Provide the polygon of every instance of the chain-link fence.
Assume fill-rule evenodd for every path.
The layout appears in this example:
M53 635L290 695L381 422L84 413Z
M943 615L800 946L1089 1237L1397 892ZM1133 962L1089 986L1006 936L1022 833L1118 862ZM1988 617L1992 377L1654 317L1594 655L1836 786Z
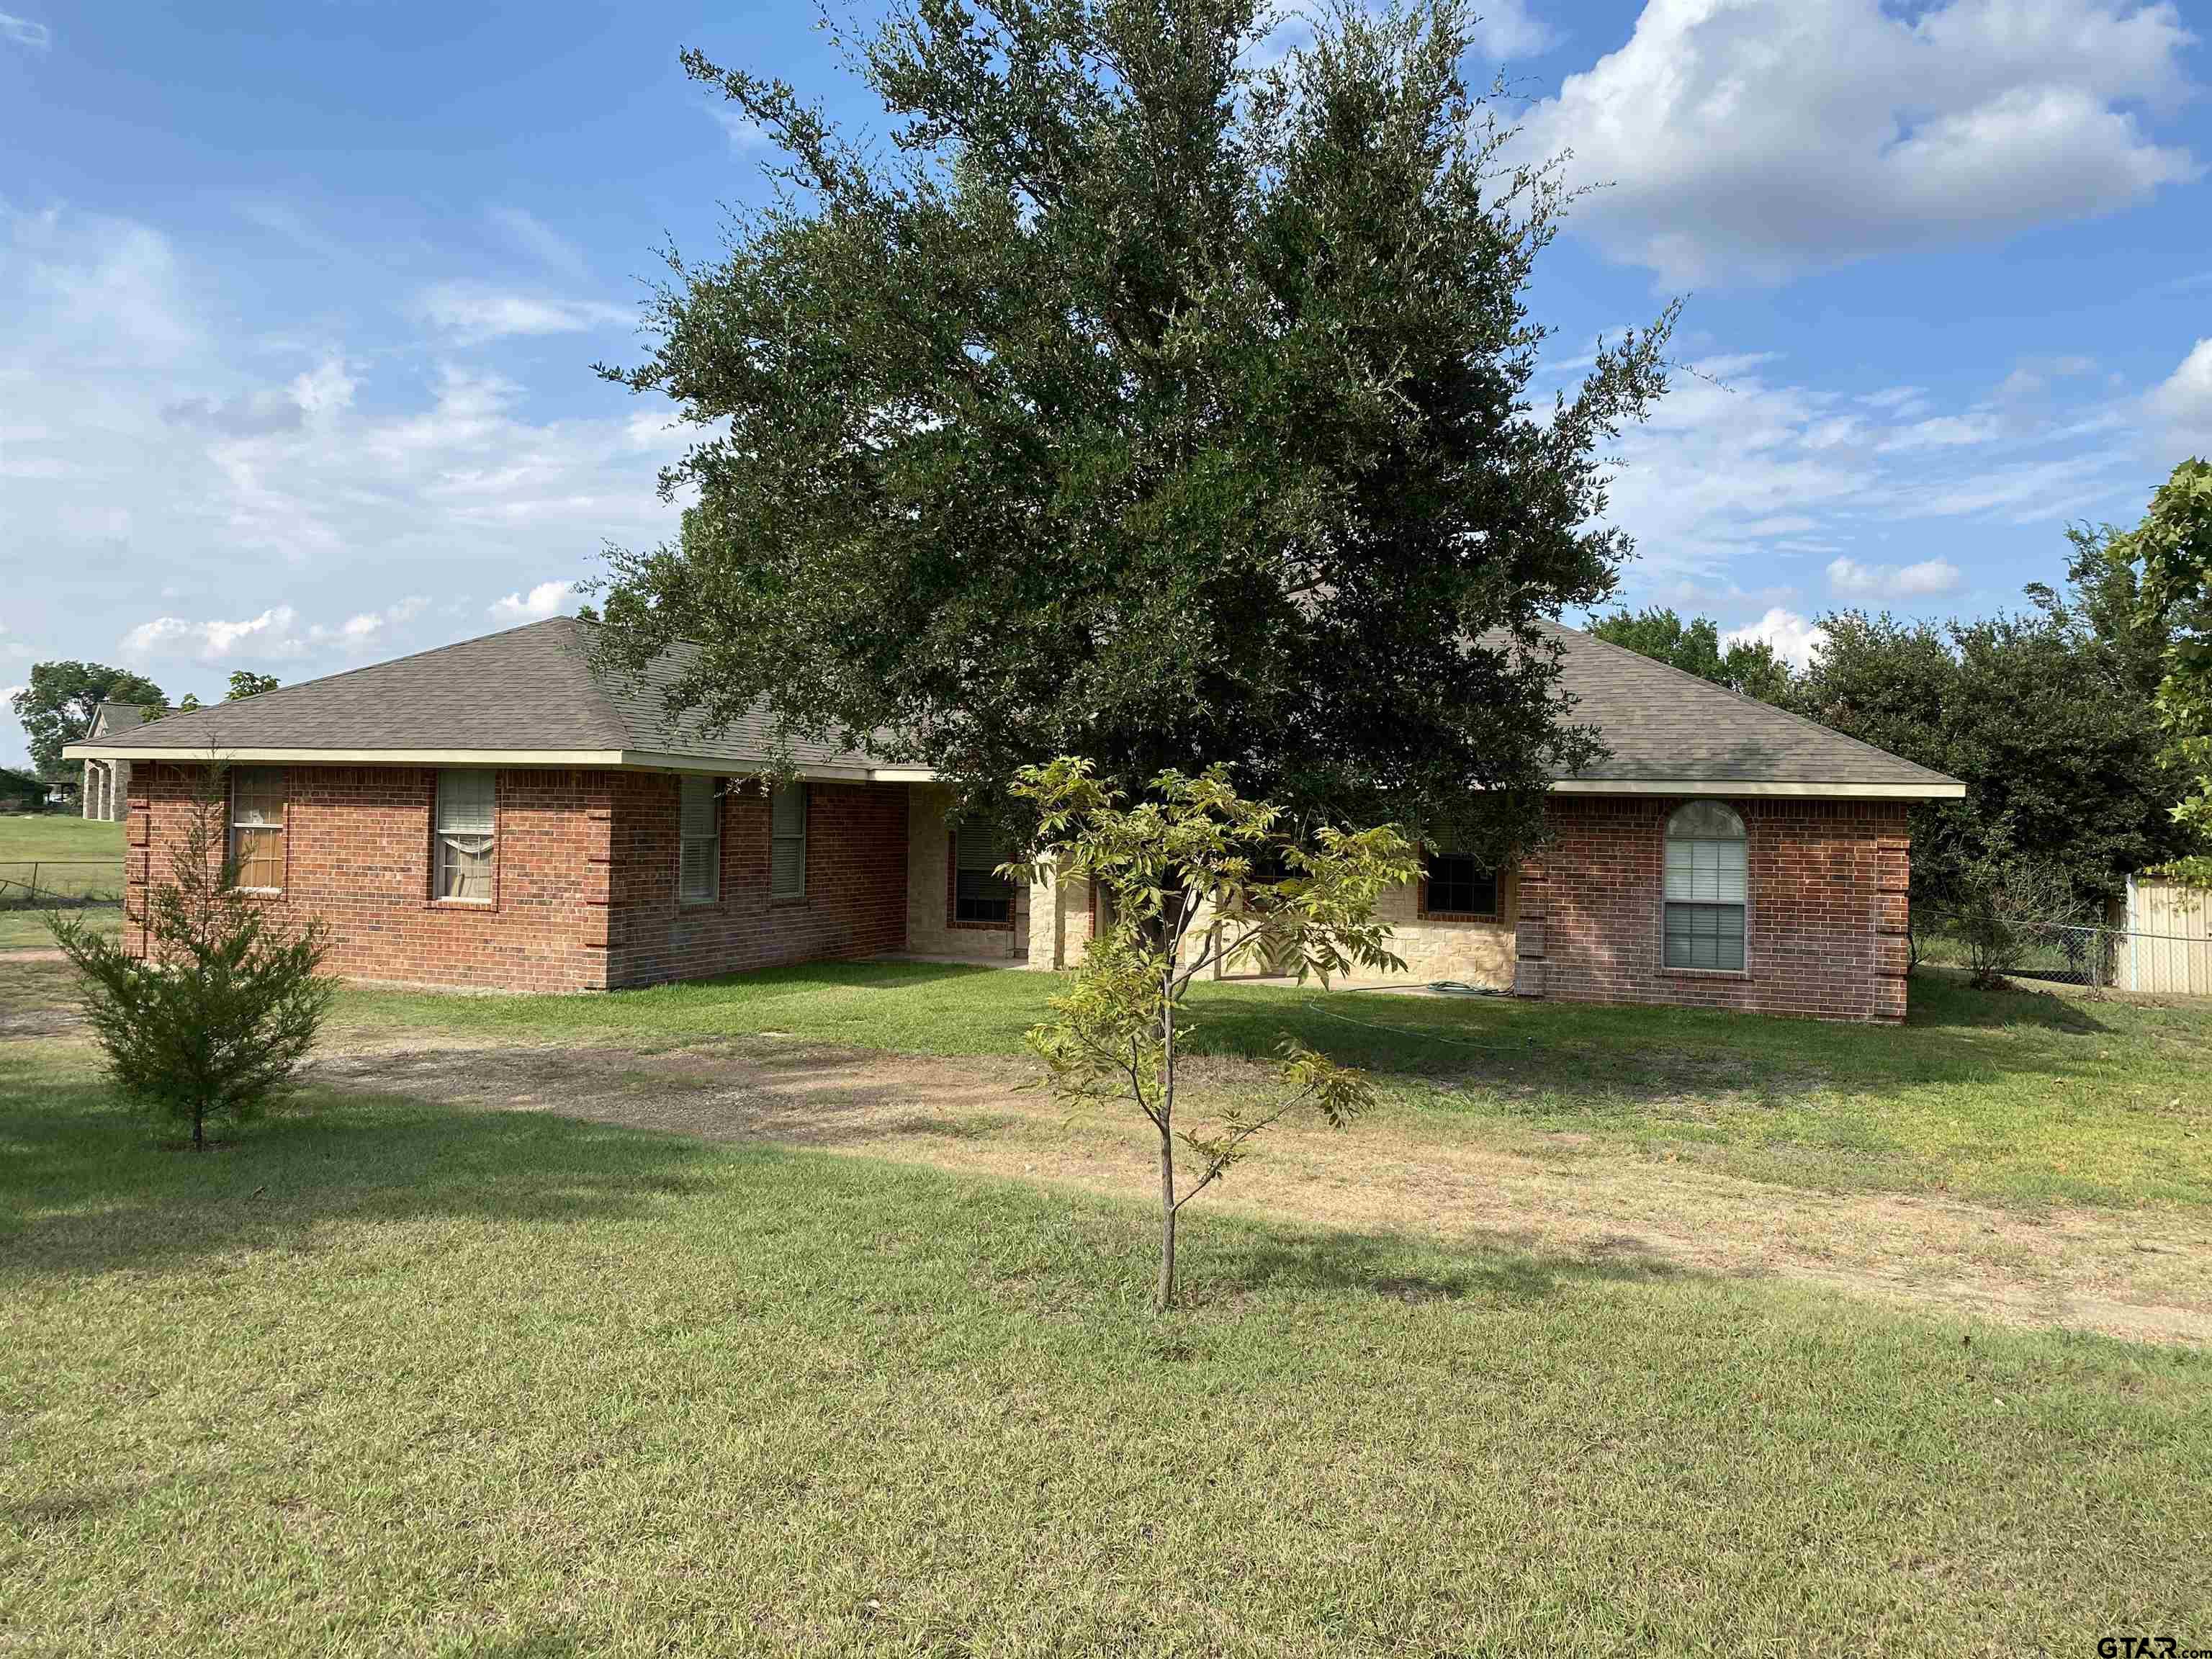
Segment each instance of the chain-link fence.
M2009 978L2135 992L2212 995L2212 939L2191 934L2150 932L2074 921L2042 921L2022 918L1973 918L1923 904L1915 906L1912 919L1915 961L1972 969L1978 947Z
M120 904L122 874L118 860L110 859L87 860L52 860L0 861L0 909L45 909Z

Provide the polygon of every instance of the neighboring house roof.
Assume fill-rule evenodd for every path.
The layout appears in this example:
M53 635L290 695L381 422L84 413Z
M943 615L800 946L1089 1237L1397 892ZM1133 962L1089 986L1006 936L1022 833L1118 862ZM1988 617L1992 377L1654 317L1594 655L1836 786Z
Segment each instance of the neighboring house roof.
M760 769L775 756L769 723L760 710L710 735L695 716L670 724L662 696L692 659L687 645L662 656L635 686L594 673L588 657L593 623L559 617L411 656L160 720L131 730L126 741L84 742L64 751L73 757L189 758L215 751L233 761L321 760L646 767L696 771ZM1565 792L1835 795L1908 799L1959 798L1965 786L1861 742L1571 629L1546 627L1564 645L1563 687L1578 701L1571 719L1598 727L1612 755L1557 787ZM890 767L872 754L830 744L794 743L791 758L804 775L921 781L927 769Z
M98 704L86 734L87 739L96 740L142 725L147 719L147 711L140 705L119 702L104 701Z

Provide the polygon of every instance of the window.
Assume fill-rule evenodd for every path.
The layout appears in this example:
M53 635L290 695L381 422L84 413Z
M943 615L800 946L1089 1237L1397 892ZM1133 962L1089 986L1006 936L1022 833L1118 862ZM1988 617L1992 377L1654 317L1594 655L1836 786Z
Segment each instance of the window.
M679 902L711 903L718 898L720 860L720 781L714 777L686 777L679 781L679 830L680 846L678 890Z
M1741 972L1745 968L1746 839L1742 821L1729 808L1713 802L1693 802L1678 810L1668 822L1665 848L1663 960L1666 967Z
M1495 916L1498 914L1497 872L1482 867L1473 856L1461 854L1428 853L1424 914L1433 915Z
M953 833L953 920L957 922L1011 926L1014 889L1011 882L995 873L997 865L1005 861L999 836L991 826L974 823L957 827Z
M239 889L265 891L282 890L284 873L285 774L282 768L239 768L231 772L230 858L233 862L233 884Z
M493 901L495 833L495 773L484 770L447 769L438 775L435 819L434 896L440 900L489 904Z
M797 783L775 787L771 793L770 893L772 897L802 897L806 890L807 795L805 784Z

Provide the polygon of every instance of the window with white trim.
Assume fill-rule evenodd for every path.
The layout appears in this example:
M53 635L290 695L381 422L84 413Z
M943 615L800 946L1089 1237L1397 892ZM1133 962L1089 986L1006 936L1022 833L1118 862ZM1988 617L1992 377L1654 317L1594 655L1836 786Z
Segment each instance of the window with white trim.
M997 866L1007 860L994 825L972 822L957 827L953 832L953 918L954 921L1004 926L1012 924L1014 892L1012 882L997 873Z
M1741 818L1718 802L1692 802L1677 810L1668 821L1665 845L1663 962L1667 968L1741 972L1746 968L1747 839Z
M771 793L770 896L786 898L805 896L806 886L807 792L803 781L776 787Z
M275 767L240 767L230 771L230 854L233 885L243 890L280 891L283 886L286 789L285 769Z
M495 839L495 773L490 770L450 769L438 774L434 824L434 897L441 901L489 904L493 902Z
M719 897L721 839L721 781L717 778L685 776L679 780L679 862L678 889L678 902L695 904L711 903Z

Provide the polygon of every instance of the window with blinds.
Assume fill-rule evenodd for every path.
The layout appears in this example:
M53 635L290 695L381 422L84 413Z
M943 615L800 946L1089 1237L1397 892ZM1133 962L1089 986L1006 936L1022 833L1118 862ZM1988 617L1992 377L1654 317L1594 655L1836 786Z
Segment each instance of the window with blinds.
M230 775L229 856L232 866L232 884L240 890L279 892L284 884L285 773L283 768L248 767L232 769Z
M714 777L684 777L679 781L679 863L677 890L681 903L710 903L719 897L721 839L720 828L720 781Z
M1013 884L996 873L996 866L1006 860L999 836L990 825L973 823L957 827L953 836L953 918L954 921L1009 925L1012 918Z
M435 808L434 895L438 900L488 904L493 902L495 838L495 773L488 770L447 769L439 773Z
M1696 802L1679 809L1668 820L1665 846L1663 961L1666 967L1741 972L1746 963L1747 844L1743 823L1735 812L1716 802Z
M807 793L805 783L794 783L776 787L771 793L770 896L783 898L804 896L806 889Z

